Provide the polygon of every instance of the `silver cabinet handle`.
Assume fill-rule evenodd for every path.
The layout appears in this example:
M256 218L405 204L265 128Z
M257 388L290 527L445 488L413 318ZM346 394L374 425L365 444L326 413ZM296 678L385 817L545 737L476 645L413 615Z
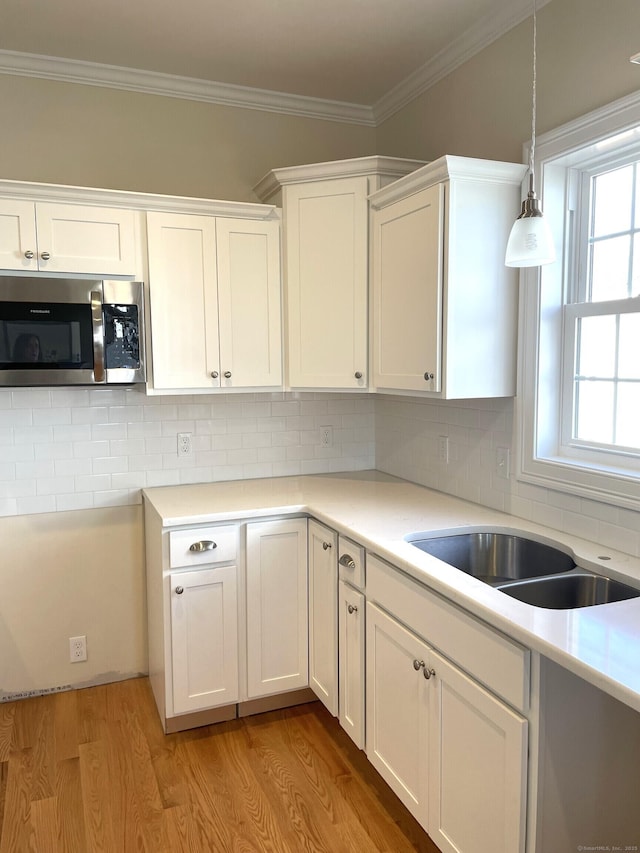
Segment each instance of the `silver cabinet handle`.
M434 379L434 373L429 372L425 372L424 376L424 380L429 381Z
M328 550L332 548L332 544L328 542L323 542L322 545L324 551Z
M47 261L50 259L50 253L46 251L43 251L40 256L42 260Z
M357 380L361 379L363 375L362 372L358 371L356 371L354 375Z
M189 551L199 553L213 550L217 547L217 543L213 541L209 540L201 540L190 544Z
M422 660L414 659L413 664L414 669L417 671L424 668L426 663Z
M28 250L24 252L24 257L29 260L33 259L34 255L34 253L32 250Z
M432 668L428 668L424 667L423 671L423 675L425 679L429 680L431 677L436 675L435 670Z
M231 371L225 371L224 373L224 377L228 379L231 378L232 374Z
M355 606L351 604L349 604L347 610L348 608L348 613L351 614L356 613L358 610L357 606Z
M218 371L215 370L211 372L210 375L212 378L217 379L219 375Z
M178 595L182 595L184 591L184 588L181 586L177 586L175 590L176 594Z
M356 569L356 564L352 557L348 554L344 554L340 557L339 562L341 565L350 569Z

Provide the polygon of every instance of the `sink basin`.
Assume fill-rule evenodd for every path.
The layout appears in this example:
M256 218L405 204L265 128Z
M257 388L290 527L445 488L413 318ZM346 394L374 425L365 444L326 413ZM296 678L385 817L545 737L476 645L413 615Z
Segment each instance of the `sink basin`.
M474 532L424 539L409 540L411 544L448 564L494 587L506 582L540 577L569 571L575 568L575 563L571 557L559 549L518 535L488 532Z
M520 582L513 582L500 587L500 591L524 603L544 608L555 609L567 609L584 607L621 601L640 596L640 589L606 577L584 572L578 572L565 575L559 575Z

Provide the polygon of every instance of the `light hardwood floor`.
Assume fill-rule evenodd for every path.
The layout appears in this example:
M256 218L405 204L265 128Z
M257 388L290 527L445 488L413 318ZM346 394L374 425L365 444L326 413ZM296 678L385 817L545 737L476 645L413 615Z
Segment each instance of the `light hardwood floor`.
M410 853L439 853L434 845L320 703L312 703L167 736L163 735L147 679L143 678L0 705L0 853L198 853Z

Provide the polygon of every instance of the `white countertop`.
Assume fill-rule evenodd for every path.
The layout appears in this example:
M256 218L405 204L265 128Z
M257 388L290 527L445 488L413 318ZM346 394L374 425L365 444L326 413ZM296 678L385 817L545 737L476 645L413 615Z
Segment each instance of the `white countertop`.
M640 586L640 559L527 521L374 471L237 481L219 483L158 487L144 490L145 503L153 507L166 527L301 513L308 514L351 538L471 613L535 651L539 652L640 712L640 598L603 605L567 610L549 610L524 604L425 553L405 541L406 536L419 532L445 532L467 528L514 531L569 547L578 565Z

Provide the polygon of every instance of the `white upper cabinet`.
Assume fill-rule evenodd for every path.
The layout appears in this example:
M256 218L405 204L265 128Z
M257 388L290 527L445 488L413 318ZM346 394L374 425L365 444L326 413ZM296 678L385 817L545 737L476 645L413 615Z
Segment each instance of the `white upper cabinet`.
M172 213L149 212L147 218L153 381L153 390L202 390L281 386L282 381L279 228L278 220L251 220Z
M420 162L388 158L369 157L274 170L254 190L264 200L273 198L282 203L284 228L286 329L287 353L287 385L293 388L319 388L348 390L367 389L369 385L368 356L368 313L369 193L419 167Z
M84 205L37 202L26 200L0 199L0 269L40 272L59 272L111 276L135 276L137 268L135 214L133 210Z
M504 266L504 254L510 228L519 211L521 184L527 167L516 164L445 156L371 195L372 217L373 384L378 391L418 392L447 399L510 396L515 395L518 272Z

